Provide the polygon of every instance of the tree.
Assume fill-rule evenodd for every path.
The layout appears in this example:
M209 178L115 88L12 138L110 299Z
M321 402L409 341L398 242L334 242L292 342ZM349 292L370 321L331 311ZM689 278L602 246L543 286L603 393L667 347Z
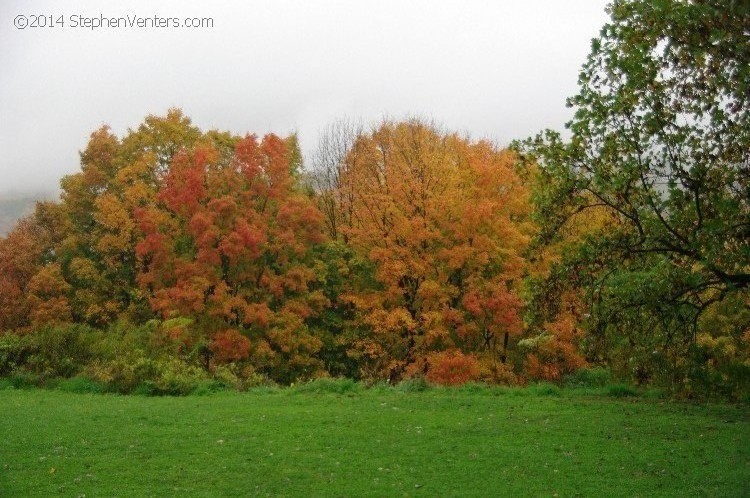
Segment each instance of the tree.
M324 216L327 231L330 238L335 241L341 239L347 242L347 229L351 229L352 223L352 214L351 210L354 194L351 182L345 182L344 177L347 173L348 165L352 160L356 160L357 155L351 153L359 137L364 134L363 126L343 119L332 124L324 131L319 140L318 145L313 157L313 167L311 173L312 184L316 192L319 207Z
M236 337L244 333L252 343L252 350L247 351L255 367L284 383L314 375L321 367L316 355L321 341L309 332L308 320L322 311L327 303L316 283L311 249L322 241L322 219L312 199L298 189L295 176L299 165L295 160L295 142L267 134L262 140L250 135L236 142L233 155L225 162L217 147L200 145L176 153L163 179L155 202L138 209L135 215L143 235L135 248L140 267L137 279L141 290L148 297L153 310L165 318L181 316L194 318L204 333L219 332L213 343L219 361L248 356L243 349L247 344ZM228 344L238 351L227 351Z
M589 318L586 322L592 341L611 360L619 356L622 367L647 378L661 371L678 375L688 350L694 346L700 317L706 309L730 295L747 292L750 285L750 46L747 40L750 14L741 4L715 0L681 1L615 0L608 9L612 18L594 41L579 78L580 93L568 100L576 113L568 126L572 138L564 141L559 133L548 131L517 146L529 164L535 162L546 188L536 192L535 203L543 243L559 239L560 229L578 214L605 209L614 219L610 229L591 234L565 252L553 271L558 279L574 278L587 292Z
M4 331L18 329L29 325L30 304L28 298L28 293L30 281L41 268L44 243L45 238L43 229L31 216L19 221L13 230L4 238L0 238L0 333Z
M511 336L521 332L520 299L515 295L514 282L520 278L524 262L520 254L526 242L527 191L513 169L513 155L484 141L472 142L456 135L443 133L434 126L417 120L398 123L384 123L371 133L360 135L350 149L340 173L335 201L338 212L349 213L341 229L342 235L355 252L375 265L373 286L353 290L347 299L358 311L360 333L353 341L351 352L358 360L365 374L383 376L396 380L406 375L424 374L430 367L428 357L432 352L456 349L485 354L489 369L495 368Z
M102 327L119 318L130 318L136 321L150 318L151 314L147 300L137 287L136 276L138 271L135 248L142 235L136 219L136 211L156 202L158 190L167 176L173 154L196 147L199 143L209 145L219 151L217 162L226 161L238 138L226 133L211 131L204 134L178 109L170 109L164 117L151 115L135 130L131 130L120 140L106 125L92 133L86 147L81 153L81 170L62 179L61 203L40 203L35 214L36 221L46 235L42 250L47 262L56 262L60 268L60 276L66 283L66 297L73 321Z

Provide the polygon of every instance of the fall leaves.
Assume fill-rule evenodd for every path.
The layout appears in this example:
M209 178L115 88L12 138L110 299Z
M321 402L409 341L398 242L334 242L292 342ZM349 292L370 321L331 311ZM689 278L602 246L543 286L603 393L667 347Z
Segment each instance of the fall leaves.
M455 135L445 134L421 121L386 123L369 134L358 137L345 159L334 199L341 199L338 211L349 216L339 224L342 238L363 258L369 259L375 266L375 285L365 297L355 292L348 300L359 312L357 322L363 331L354 346L361 355L376 356L390 379L398 379L415 365L426 371L430 369L427 357L432 352L454 350L487 357L486 361L497 361L499 336L521 332L520 310L521 303L508 283L521 276L523 264L521 253L528 240L526 191L513 169L513 157L507 152L498 151L486 142L473 143Z
M352 130L325 168L312 171L313 179L328 174L326 183L310 181L310 172L302 171L297 139L200 131L180 111L172 110L164 117L149 116L142 126L119 139L106 127L94 132L81 158L81 171L62 180L62 202L38 206L37 213L0 242L0 264L3 268L2 328L24 330L55 323L83 323L102 328L116 321L137 324L153 319L190 323L158 338L201 349L205 365L229 364L260 372L282 383L329 374L394 380L420 375L441 383L508 379L514 365L507 365L509 347L524 331L520 284L528 266L523 254L532 233L528 186L515 171L513 154L484 141L474 142L421 121L385 122L370 131Z

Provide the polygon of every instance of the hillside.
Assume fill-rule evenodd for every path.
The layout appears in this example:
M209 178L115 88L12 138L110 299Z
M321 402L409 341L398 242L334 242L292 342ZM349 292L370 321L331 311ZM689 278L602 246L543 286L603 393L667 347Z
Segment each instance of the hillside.
M53 193L49 191L34 191L32 192L6 192L0 193L0 236L6 235L13 227L18 219L33 212L36 201L50 199L54 197Z

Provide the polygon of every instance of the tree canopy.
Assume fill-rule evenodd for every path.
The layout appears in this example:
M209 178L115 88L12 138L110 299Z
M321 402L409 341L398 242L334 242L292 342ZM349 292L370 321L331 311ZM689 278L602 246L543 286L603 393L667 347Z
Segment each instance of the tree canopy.
M559 132L548 131L517 145L527 161L536 162L540 185L535 194L536 215L540 228L539 243L560 239L563 227L582 214L604 209L612 218L612 223L571 247L553 270L553 278L577 282L588 291L589 329L610 350L614 341L625 341L640 353L638 362L643 365L645 356L667 354L674 361L695 344L701 315L714 304L728 298L746 300L750 282L750 68L749 12L725 1L615 1L609 8L612 20L603 27L579 76L580 93L567 101L576 113L568 125L570 138L564 140Z

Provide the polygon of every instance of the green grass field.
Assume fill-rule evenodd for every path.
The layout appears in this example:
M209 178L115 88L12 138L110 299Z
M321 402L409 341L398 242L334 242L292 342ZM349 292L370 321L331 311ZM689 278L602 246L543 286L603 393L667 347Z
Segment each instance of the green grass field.
M750 496L750 411L747 407L674 403L642 398L616 399L573 391L479 389L433 389L417 393L385 388L366 390L353 386L341 394L311 389L260 390L174 398L69 393L45 390L0 390L0 497L56 496L520 496Z

